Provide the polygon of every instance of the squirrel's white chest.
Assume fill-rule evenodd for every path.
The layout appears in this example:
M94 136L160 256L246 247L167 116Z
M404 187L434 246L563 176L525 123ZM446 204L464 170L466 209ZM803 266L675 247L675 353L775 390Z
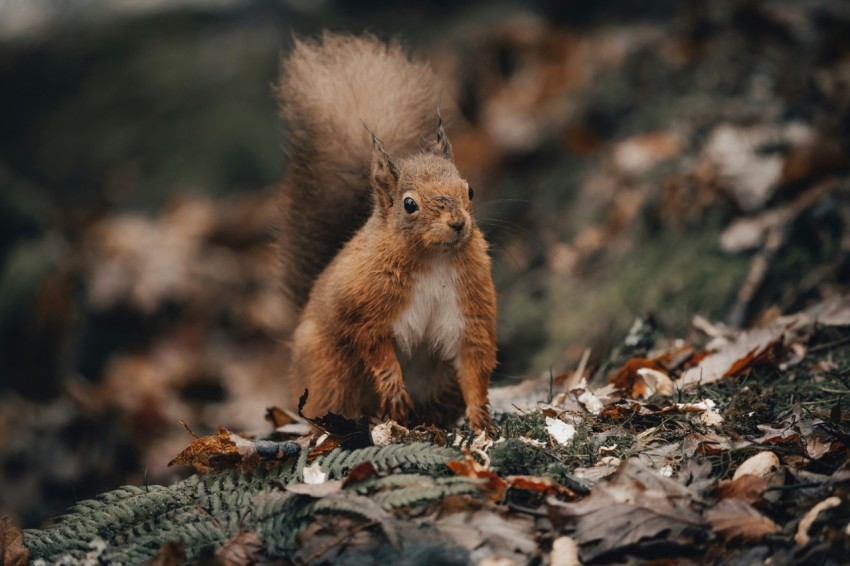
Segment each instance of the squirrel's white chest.
M413 284L412 293L408 304L393 325L398 350L408 358L412 357L418 350L424 347L433 355L444 361L454 360L458 356L464 323L459 307L457 286L458 276L456 268L447 260L442 258L434 261L430 270L417 274Z

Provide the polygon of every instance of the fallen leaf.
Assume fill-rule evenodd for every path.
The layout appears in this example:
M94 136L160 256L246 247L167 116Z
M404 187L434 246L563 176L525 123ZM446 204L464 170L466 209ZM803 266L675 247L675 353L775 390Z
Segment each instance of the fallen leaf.
M639 370L648 369L666 375L665 369L653 360L645 358L633 358L626 363L610 381L611 384L625 391L628 396L632 398L636 398L647 397L651 395L650 389L647 385L647 381L640 375Z
M714 531L728 540L739 539L750 541L759 540L766 535L779 531L780 527L767 517L763 515L747 503L739 499L723 499L713 507L705 512L706 519Z
M700 433L696 432L689 434L684 438L683 445L683 450L686 455L691 456L698 454L701 455L717 455L728 451L733 447L729 439L711 430L706 433Z
M546 430L549 434L559 445L564 446L575 436L576 432L575 426L556 418L546 417Z
M461 476L486 480L482 485L481 488L488 496L492 501L502 501L508 484L502 478L479 463L468 453L463 461L451 461L446 464L454 473Z
M599 417L616 422L621 422L629 419L640 412L641 406L637 403L631 403L627 401L624 401L619 403L607 405L603 410Z
M303 408L307 400L309 392L305 390L298 403L298 415L305 420L334 439L342 447L349 449L363 448L372 445L372 438L368 423L368 418L363 416L355 420L349 419L334 413L328 413L321 417L308 418L303 415Z
M688 413L692 412L700 414L700 420L705 424L711 426L716 426L722 423L723 419L714 409L717 403L710 399L704 399L703 401L695 403L678 403L665 407L658 411L659 414L674 412L679 412Z
M776 330L762 328L740 334L736 340L710 355L706 356L700 363L689 369L675 382L676 388L683 389L700 384L705 385L717 382L727 377L738 374L750 369L760 363L769 363L769 353L778 340Z
M216 558L226 566L248 566L260 563L262 559L263 545L262 541L258 535L252 532L240 531L226 542L215 554Z
M364 481L371 478L378 476L378 472L371 461L365 461L353 467L348 473L343 482L343 487L347 486L347 485Z
M30 560L30 551L24 546L23 539L23 533L14 523L11 518L7 516L3 516L0 520L0 560L0 564L8 566L26 566Z
M718 483L716 490L716 494L719 499L728 499L735 498L750 504L754 504L760 501L768 487L767 482L761 477L747 474L737 477L732 480L725 480Z
M668 551L683 551L697 539L705 527L701 516L691 508L692 502L699 499L695 493L674 480L666 478L630 459L613 476L594 485L590 496L576 503L564 503L552 497L548 498L549 518L558 529L571 524L575 530L573 537L580 548L582 561L611 562L628 555L642 545L651 544L653 540L664 540Z
M748 372L756 367L761 366L773 365L771 353L772 347L778 344L778 342L772 342L761 347L754 348L745 356L735 361L729 369L724 373L722 377L730 377Z
M275 429L286 425L295 423L296 419L285 411L277 406L273 406L266 409L265 420L271 423Z
M557 482L553 478L524 475L514 475L505 478L509 488L530 491L551 495L558 495L572 499L577 499L577 494L567 487Z
M304 483L315 485L325 483L327 476L327 474L321 470L321 467L318 461L314 461L311 465L304 467L303 473Z
M763 435L759 438L753 441L759 444L796 445L800 444L800 436L799 432L790 426L786 426L776 427L768 425L756 425L758 429L762 431Z
M189 446L168 463L168 467L175 464L192 467L199 473L206 473L210 471L237 467L243 469L254 465L261 460L282 460L299 454L301 447L295 442L283 441L251 440L231 432L221 426L218 434L199 438L181 421L185 428L195 439Z
M404 437L410 430L392 420L388 420L377 425L371 429L371 439L374 445L379 446L385 446Z
M596 415L600 414L604 407L603 403L596 397L592 391L585 389L578 397L578 401L592 414Z
M748 475L763 478L775 471L778 470L781 465L779 458L772 452L768 451L764 451L758 453L744 461L736 470L733 476L733 481Z
M236 466L242 459L234 441L231 437L231 433L224 428L220 428L218 435L197 438L184 450L168 463L168 467L175 464L192 467L199 473L206 473L214 469L224 469Z
M674 383L667 374L661 371L650 368L641 368L636 371L638 375L645 385L645 396L649 397L656 393L666 396L671 396L674 391Z
M429 519L440 532L448 536L453 542L470 551L471 559L462 563L481 564L484 560L493 559L508 560L510 564L523 564L540 552L534 518L527 514L507 512L495 504L485 501L462 499L462 506L448 505L440 505L437 509L437 517Z

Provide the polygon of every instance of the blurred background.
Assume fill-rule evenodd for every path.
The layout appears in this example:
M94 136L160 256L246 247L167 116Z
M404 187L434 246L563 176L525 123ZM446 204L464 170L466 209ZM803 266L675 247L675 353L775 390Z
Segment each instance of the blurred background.
M850 193L847 175L850 144L850 3L835 1L732 0L701 2L519 2L235 0L0 0L0 509L26 527L36 527L74 502L119 485L170 482L180 473L165 464L191 440L177 420L206 435L221 425L240 432L262 429L266 406L283 403L279 339L288 325L276 287L271 249L275 186L285 169L285 133L271 89L293 33L310 35L325 28L399 38L432 62L461 115L448 129L460 170L476 188L476 214L491 243L500 302L500 367L494 381L502 385L574 367L587 347L592 367L601 363L637 317L652 313L662 334L683 337L694 314L735 325L747 325L846 291L850 282Z

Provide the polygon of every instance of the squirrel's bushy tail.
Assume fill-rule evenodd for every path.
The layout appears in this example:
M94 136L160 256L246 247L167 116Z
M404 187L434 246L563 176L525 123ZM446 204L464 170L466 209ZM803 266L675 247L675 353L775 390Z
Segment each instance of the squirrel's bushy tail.
M283 115L289 126L289 167L281 192L282 222L279 241L284 293L295 315L306 302L313 282L342 246L368 218L373 208L368 175L371 165L371 141L364 125L373 130L392 157L402 157L416 151L435 129L439 89L436 78L427 64L412 59L398 42L385 43L370 35L356 36L325 33L317 40L296 39L291 54L283 61L278 92Z

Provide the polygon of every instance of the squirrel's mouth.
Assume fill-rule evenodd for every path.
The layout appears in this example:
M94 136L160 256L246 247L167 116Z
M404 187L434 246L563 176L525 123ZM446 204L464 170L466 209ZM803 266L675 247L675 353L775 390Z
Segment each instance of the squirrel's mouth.
M446 248L456 248L462 246L469 238L469 233L466 231L462 231L454 234L449 240L443 241L439 243L440 246Z

